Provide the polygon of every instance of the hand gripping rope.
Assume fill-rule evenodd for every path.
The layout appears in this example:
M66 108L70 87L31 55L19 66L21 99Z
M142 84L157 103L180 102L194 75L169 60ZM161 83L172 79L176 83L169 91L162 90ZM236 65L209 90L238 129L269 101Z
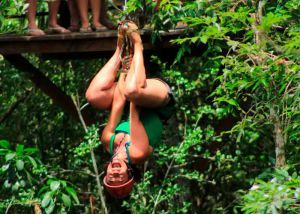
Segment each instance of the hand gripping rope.
M133 55L133 45L127 33L122 30L123 25L124 26L128 26L128 24L129 20L125 20L128 15L127 13L126 16L122 18L124 19L119 23L118 32L118 37L122 40L122 44L121 51L120 55L119 55L122 66L121 72L126 73L129 71ZM125 0L123 11L126 11L127 7L127 0Z

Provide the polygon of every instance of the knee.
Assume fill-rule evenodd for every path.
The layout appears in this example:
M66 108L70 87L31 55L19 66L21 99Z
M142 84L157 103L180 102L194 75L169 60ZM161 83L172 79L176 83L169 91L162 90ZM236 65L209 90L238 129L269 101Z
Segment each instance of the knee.
M125 90L124 94L126 98L126 100L128 100L132 102L134 102L138 100L140 96L140 89L139 91L137 87L126 87Z
M100 109L107 109L111 108L112 101L112 97L108 94L102 91L88 90L87 90L85 94L85 96L88 102L93 106Z
M85 96L87 100L90 104L94 106L98 106L99 104L99 100L103 99L100 97L102 97L102 93L101 91L97 91L89 89L88 89L85 94Z
M89 103L93 103L95 99L95 94L92 90L88 89L85 94L85 96L87 100Z

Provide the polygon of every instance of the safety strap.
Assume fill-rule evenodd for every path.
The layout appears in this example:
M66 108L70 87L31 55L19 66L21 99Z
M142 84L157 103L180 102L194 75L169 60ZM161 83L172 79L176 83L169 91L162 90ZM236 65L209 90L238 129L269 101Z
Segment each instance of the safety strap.
M127 141L125 144L125 146L127 158L129 164L130 166L132 162L130 156L129 151L129 147L131 143L129 142L131 141Z
M125 144L126 153L127 159L129 164L133 163L132 162L130 158L129 151L129 147L131 143L129 142L131 141L127 141Z
M115 155L113 149L114 151L114 141L116 136L115 132L111 137L110 139L109 148L109 152L112 156L112 159ZM126 154L129 165L130 164L132 163L129 152L129 147L131 143L132 142L128 141L125 144Z
M111 137L110 139L109 148L109 153L112 155L114 155L114 150L113 152L114 146L114 141L116 136L115 132Z

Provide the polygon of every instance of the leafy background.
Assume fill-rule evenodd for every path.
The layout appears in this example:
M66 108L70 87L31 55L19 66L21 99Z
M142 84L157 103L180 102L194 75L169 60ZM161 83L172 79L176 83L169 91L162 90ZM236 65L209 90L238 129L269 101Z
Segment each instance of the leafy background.
M1 57L0 63L1 101L0 116L5 114L10 107L19 101L16 109L0 125L0 179L3 184L0 191L0 212L25 213L37 213L39 209L49 213L127 213L300 213L299 201L300 183L299 170L300 102L299 69L300 27L299 23L300 3L296 0L279 1L263 0L222 1L206 0L191 1L163 0L157 9L156 2L132 0L127 3L127 12L132 19L138 19L141 25L152 28L152 41L159 39L159 30L169 30L180 24L185 24L185 32L172 42L180 47L175 57L164 57L159 53L151 55L151 63L159 69L158 74L169 82L177 98L176 115L168 123L164 132L163 145L156 150L145 166L140 166L141 178L130 196L122 201L112 199L99 185L105 163L109 156L103 150L98 134L98 127L102 128L108 113L95 111L100 121L84 130L83 125L73 120L31 83L24 73L20 72ZM107 59L63 60L43 59L27 53L26 58L68 94L78 98L80 105L85 104L84 92L91 78ZM25 33L27 20L10 16L24 14L26 7L22 1L1 1L0 8L0 33ZM47 11L47 3L41 0L38 11ZM44 28L47 24L47 20L38 17L39 24ZM124 16L111 8L110 16ZM95 171L95 163L99 172Z

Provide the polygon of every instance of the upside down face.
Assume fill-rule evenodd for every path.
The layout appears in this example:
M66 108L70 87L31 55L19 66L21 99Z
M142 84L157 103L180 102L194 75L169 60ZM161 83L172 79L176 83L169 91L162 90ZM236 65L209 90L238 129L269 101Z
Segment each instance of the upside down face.
M126 164L123 160L116 158L114 158L109 164L107 170L107 175L106 180L107 184L112 185L119 185L123 184L129 180L128 169L127 165Z

